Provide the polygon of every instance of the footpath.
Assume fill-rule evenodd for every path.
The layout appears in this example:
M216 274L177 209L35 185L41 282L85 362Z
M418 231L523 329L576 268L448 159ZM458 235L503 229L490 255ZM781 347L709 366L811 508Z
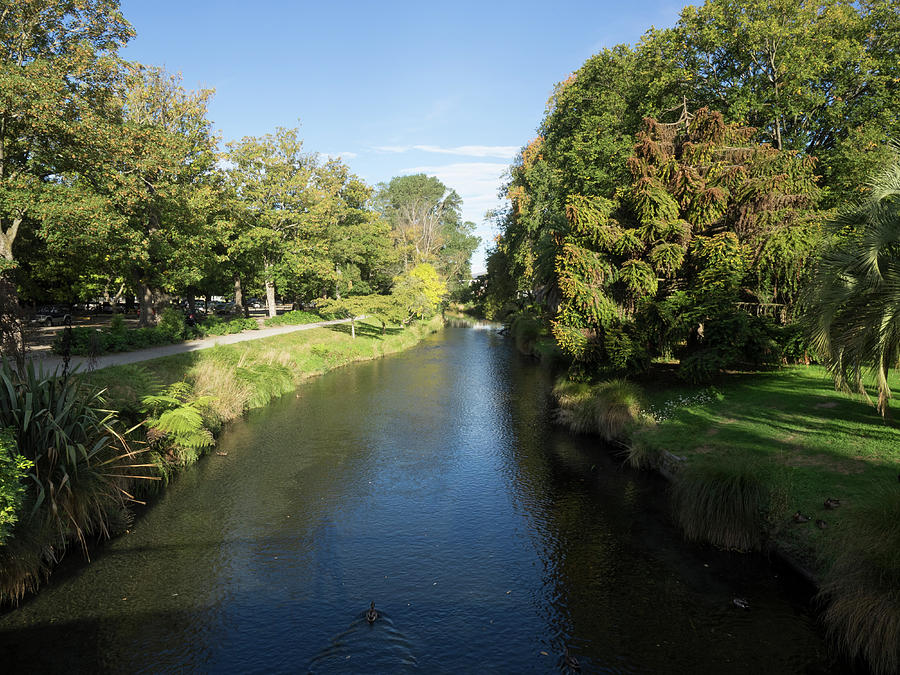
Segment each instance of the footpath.
M265 338L292 332L351 322L349 318L307 324L284 326L254 330L222 336L215 336L139 350L106 354L94 358L78 356L71 356L69 363L70 370L77 368L82 372L86 370L97 370L112 366L130 364L166 356L212 348L218 346ZM31 359L37 370L49 374L59 371L63 368L63 357L47 352L32 354Z

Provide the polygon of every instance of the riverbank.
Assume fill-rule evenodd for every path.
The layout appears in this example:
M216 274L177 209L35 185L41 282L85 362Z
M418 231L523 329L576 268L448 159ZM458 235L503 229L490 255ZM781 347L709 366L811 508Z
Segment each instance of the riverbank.
M854 658L864 656L875 672L894 673L900 660L900 490L898 486L900 428L895 422L883 420L866 400L836 392L826 370L811 365L761 373L736 373L721 377L713 387L692 387L663 376L642 381L643 392L635 388L628 393L622 384L589 386L565 384L557 388L562 420L571 422L573 409L591 409L604 421L610 408L619 415L617 435L632 466L658 470L671 479L672 514L688 538L731 550L775 550L809 572L820 589L820 599L828 603L823 616L832 642ZM594 433L602 433L607 427L595 423Z
M0 550L0 601L17 602L43 582L69 546L78 539L84 547L86 537L115 535L127 529L131 521L119 495L139 500L157 490L169 478L215 448L216 436L226 423L293 390L306 379L355 362L374 359L405 350L442 327L441 317L403 327L382 328L380 322L358 321L354 339L349 325L333 325L172 355L136 363L113 366L78 374L73 380L88 391L102 392L104 407L122 423L117 428L133 427L127 437L132 454L105 457L99 466L112 466L97 476L114 475L114 490L111 481L80 485L76 473L70 473L64 519L37 510L31 518L24 517ZM93 472L97 472L98 461L93 460ZM85 521L79 515L89 512Z

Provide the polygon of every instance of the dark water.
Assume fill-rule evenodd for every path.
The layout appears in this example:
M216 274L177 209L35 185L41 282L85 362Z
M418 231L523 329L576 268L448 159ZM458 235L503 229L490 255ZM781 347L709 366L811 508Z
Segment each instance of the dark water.
M547 371L516 355L505 340L491 331L451 327L408 353L330 373L231 427L220 442L228 457L211 456L178 478L127 535L104 546L90 565L72 569L19 609L0 617L0 668L10 672L491 672L516 673L560 671L567 645L586 673L829 673L822 642L795 582L755 557L727 555L687 545L667 522L663 483L621 467L589 439L573 436L550 426ZM372 599L383 614L371 627L362 615ZM749 600L750 612L732 606L735 595Z

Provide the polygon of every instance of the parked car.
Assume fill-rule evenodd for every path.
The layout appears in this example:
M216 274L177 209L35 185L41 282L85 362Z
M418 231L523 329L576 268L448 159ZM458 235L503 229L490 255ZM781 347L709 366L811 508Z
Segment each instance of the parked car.
M235 306L234 302L218 302L214 304L214 310L215 314L220 315L227 315L235 313Z
M263 301L258 298L249 298L247 301L247 306L254 309L259 309L264 307Z
M31 320L31 323L47 326L61 325L70 321L71 317L69 310L65 307L56 305L50 306L42 306L36 311Z

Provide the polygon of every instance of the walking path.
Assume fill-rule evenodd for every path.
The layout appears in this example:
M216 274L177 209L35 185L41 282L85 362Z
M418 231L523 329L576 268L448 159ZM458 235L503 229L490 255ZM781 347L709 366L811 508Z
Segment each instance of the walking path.
M129 364L171 355L211 348L217 346L270 337L287 333L339 324L348 323L351 319L339 319L306 324L266 328L221 336L215 336L173 344L126 352L108 354L96 357L92 361L88 357L72 356L69 363L70 370L77 366L81 372L89 368L96 370L112 366ZM37 369L47 373L62 370L63 359L56 355L46 354L33 354L32 359Z

